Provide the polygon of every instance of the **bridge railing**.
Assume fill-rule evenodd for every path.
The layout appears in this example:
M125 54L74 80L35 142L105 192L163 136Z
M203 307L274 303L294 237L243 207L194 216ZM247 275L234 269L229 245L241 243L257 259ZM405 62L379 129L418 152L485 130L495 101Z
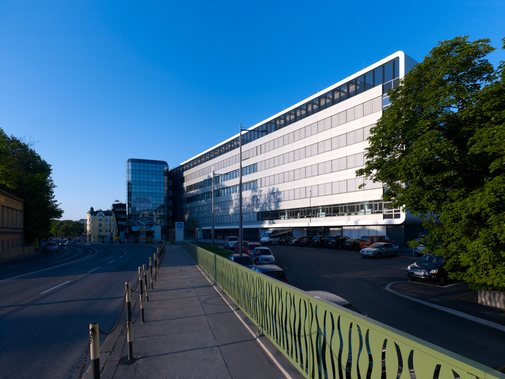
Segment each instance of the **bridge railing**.
M322 299L316 299L305 292L287 284L277 281L189 243L183 242L182 247L214 280L306 378L411 378L505 378L504 375L495 370L357 313Z

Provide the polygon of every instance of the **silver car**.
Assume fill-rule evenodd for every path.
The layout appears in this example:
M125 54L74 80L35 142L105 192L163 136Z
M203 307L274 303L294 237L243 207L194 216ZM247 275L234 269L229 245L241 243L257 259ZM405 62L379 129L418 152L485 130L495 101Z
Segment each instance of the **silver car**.
M234 236L227 236L226 238L225 236L224 243L225 249L232 250L236 249L235 248L235 246L238 242L238 237Z
M275 258L272 252L269 248L263 247L255 247L252 253L252 257L257 264L275 264Z
M398 250L399 250L398 246L388 242L377 242L368 247L361 250L360 253L362 257L375 257L380 258L383 256L398 256Z

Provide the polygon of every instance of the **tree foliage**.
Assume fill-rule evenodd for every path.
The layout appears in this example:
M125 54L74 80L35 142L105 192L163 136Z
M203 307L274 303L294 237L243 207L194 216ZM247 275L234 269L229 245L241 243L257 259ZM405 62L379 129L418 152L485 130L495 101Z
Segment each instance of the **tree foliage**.
M494 50L487 39L470 42L466 36L440 42L421 63L417 65L400 81L400 85L389 92L391 104L371 132L370 144L366 154L367 163L357 174L385 184L384 201L392 201L393 206L403 206L423 219L425 226L430 232L427 238L429 245L446 258L447 265L460 264L469 267L465 273L453 274L457 278L466 280L472 288L505 290L505 63L501 62L496 71L485 57Z
M8 137L0 127L0 189L16 196L24 200L24 224L26 241L30 241L47 236L51 228L51 220L61 217L63 212L59 207L54 197L54 184L51 177L52 170L51 166L38 155L28 144L13 136Z
M51 235L55 237L73 237L82 234L84 231L84 226L81 222L68 220L56 220L51 222Z

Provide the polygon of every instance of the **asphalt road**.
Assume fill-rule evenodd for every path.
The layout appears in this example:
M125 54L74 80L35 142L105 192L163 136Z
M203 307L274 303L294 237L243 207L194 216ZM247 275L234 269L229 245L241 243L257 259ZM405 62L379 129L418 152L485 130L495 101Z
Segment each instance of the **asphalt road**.
M421 304L409 300L387 291L386 287L390 282L406 281L406 267L416 259L408 257L362 258L359 253L342 250L331 250L318 248L302 247L270 246L276 255L277 264L283 268L289 280L289 284L304 290L325 290L343 297L352 303L363 313L367 313L371 318L488 366L495 367L505 364L505 333L497 330Z
M137 284L137 268L148 261L155 252L154 246L95 244L93 245L71 245L55 253L40 253L0 264L0 341L1 345L0 364L2 371L2 377L15 378L76 378L88 344L90 323L98 322L101 330L108 331L113 328L119 316L125 296L125 282L130 281L133 287ZM100 335L100 344L105 340L105 335Z

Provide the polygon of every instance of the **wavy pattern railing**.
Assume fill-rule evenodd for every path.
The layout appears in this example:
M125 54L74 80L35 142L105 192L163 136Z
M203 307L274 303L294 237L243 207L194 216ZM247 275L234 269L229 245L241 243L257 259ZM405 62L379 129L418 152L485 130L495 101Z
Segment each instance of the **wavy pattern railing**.
M505 378L504 375L490 368L361 315L324 300L314 298L303 291L260 274L184 241L182 247L216 282L241 309L297 368L306 378L373 379L395 378L408 379Z

